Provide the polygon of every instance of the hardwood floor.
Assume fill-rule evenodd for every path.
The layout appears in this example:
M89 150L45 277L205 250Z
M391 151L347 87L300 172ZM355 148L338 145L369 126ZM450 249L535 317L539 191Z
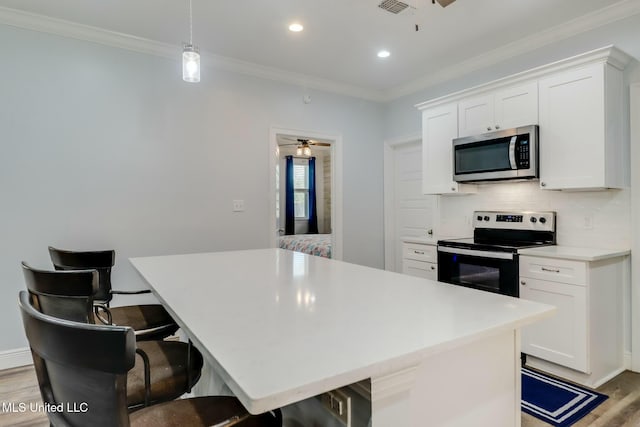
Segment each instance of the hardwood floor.
M574 425L574 427L640 427L640 374L627 371L597 389L601 393L607 394L609 398L602 404L584 418ZM27 408L25 412L8 412L0 406L0 426L33 427L49 427L46 414L39 412L33 412L28 410L30 403L41 403L35 372L32 366L23 367L0 371L0 405L12 402L16 404L25 403ZM522 427L546 427L551 426L527 414L522 414Z
M30 404L37 404L42 403L36 376L33 366L27 366L1 371L0 372L0 405L15 404L15 410L11 411L6 407L0 406L0 426L33 427L47 427L49 424L46 414L41 412L34 412L30 410ZM21 403L25 404L25 411L23 413L18 406Z

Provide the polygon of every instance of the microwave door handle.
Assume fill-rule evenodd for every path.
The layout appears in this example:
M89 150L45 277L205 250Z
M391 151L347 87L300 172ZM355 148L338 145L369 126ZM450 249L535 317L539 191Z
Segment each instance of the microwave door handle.
M517 136L513 136L510 141L509 148L509 157L511 169L515 170L519 167L518 166L516 162L515 148L516 146Z

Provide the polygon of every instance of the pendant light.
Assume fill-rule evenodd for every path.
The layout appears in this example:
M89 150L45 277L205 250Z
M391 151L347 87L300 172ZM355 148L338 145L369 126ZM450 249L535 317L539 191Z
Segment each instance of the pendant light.
M191 82L196 83L200 81L200 55L197 46L193 46L193 35L192 12L192 0L189 0L189 13L190 35L189 43L183 45L182 61L183 79L186 82Z

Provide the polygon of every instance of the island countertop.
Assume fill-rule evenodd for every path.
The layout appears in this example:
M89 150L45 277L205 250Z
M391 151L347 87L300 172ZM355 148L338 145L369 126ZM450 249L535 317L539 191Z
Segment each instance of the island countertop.
M153 289L155 293L250 412L259 413L279 407L361 380L411 367L424 358L509 329L515 329L551 315L555 309L551 306L348 263L280 249L254 250L133 258L131 262Z

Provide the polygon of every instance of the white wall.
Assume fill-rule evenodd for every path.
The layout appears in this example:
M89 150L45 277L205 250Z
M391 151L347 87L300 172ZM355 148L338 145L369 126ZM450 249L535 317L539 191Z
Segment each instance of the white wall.
M180 62L94 44L0 25L0 100L0 283L0 322L4 334L0 335L0 351L26 346L16 302L18 291L24 288L19 261L26 260L37 266L49 267L47 244L72 249L114 248L118 252L113 276L115 287L124 289L141 288L144 284L127 261L131 256L268 247L271 228L269 221L269 131L271 126L311 130L343 136L344 260L377 267L383 266L382 203L382 107L376 103L311 90L312 104L302 103L303 88L211 69L203 70L201 84L182 83ZM232 213L232 199L244 199L246 212Z

